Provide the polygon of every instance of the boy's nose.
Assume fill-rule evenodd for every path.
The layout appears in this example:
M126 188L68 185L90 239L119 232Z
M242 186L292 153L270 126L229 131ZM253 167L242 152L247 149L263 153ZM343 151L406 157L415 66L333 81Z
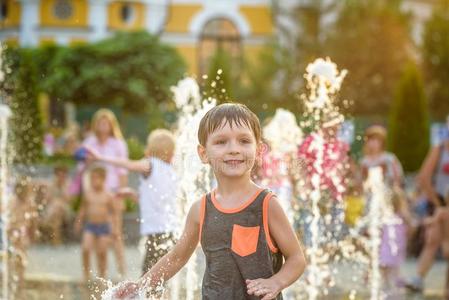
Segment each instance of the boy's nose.
M231 154L236 154L240 153L240 151L238 143L236 142L231 141L229 144L228 148L228 152Z

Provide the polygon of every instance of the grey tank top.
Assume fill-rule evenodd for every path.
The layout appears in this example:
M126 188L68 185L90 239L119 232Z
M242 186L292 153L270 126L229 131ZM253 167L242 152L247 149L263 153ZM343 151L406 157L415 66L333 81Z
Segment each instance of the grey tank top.
M447 192L448 192L449 186L449 151L446 146L441 146L440 156L435 176L435 189L438 194L443 197L445 197Z
M245 279L269 278L280 270L283 263L283 257L279 250L274 247L268 232L268 203L273 194L266 190L261 190L238 209L225 209L220 207L214 196L214 192L208 194L202 199L200 230L200 240L206 259L206 267L202 285L202 300L230 299L235 300L253 300L261 298L247 294ZM280 293L275 299L283 299Z

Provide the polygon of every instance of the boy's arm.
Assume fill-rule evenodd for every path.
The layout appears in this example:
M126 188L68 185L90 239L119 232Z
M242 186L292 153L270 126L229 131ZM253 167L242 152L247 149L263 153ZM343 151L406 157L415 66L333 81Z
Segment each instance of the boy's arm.
M85 215L85 209L86 211L85 205L85 201L82 197L81 199L81 203L78 214L77 215L74 222L74 230L76 234L79 234L81 230L82 225Z
M304 253L298 240L288 220L286 215L281 206L275 197L269 200L268 209L268 220L270 236L277 246L285 258L285 262L280 271L268 279L247 280L248 293L258 296L264 296L262 300L272 299L284 289L297 280L304 272L306 265L306 261Z
M147 288L154 289L162 283L174 276L187 262L196 248L199 240L199 230L200 200L192 205L188 214L183 232L179 240L170 252L162 258L144 275L135 283L128 283L128 285L122 286L115 294L116 297L123 298L133 294L138 290Z
M135 160L131 160L124 158L119 158L103 156L99 154L96 150L88 146L84 146L89 154L89 159L97 160L105 162L120 167L125 168L132 171L145 174L149 174L151 171L151 164L148 159Z

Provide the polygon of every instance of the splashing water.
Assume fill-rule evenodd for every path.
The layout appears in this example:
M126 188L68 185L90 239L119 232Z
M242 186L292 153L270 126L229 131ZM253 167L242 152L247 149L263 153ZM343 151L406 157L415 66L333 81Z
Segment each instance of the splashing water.
M280 108L276 110L274 117L263 128L263 136L265 140L269 145L269 150L264 153L264 167L261 185L265 187L269 187L277 196L291 223L294 221L294 207L292 207L293 188L290 176L289 164L296 163L296 160L293 159L297 152L298 146L302 143L303 132L297 124L294 114L287 110Z
M2 245L3 265L2 263L3 275L2 282L3 298L7 300L9 296L8 291L8 279L9 275L8 268L8 240L7 235L8 213L8 205L7 182L8 174L7 157L7 153L6 149L8 136L8 119L11 115L11 111L7 105L0 104L0 182L1 204L1 211Z
M179 206L184 216L186 216L190 207L194 202L199 200L207 191L211 190L211 171L209 165L203 164L198 157L197 150L198 141L197 136L200 121L207 112L216 105L216 101L212 98L202 101L199 95L199 87L195 80L191 78L186 78L179 83L177 87L173 88L175 96L175 102L177 106L181 111L178 122L177 143L177 148L175 154L174 162L177 173L180 179L179 200L180 198ZM197 265L197 256L194 252L186 267L185 282L186 292L185 299L190 300L195 299L195 294L199 289L199 283ZM172 295L172 299L180 298L176 292Z
M187 215L189 209L194 202L199 200L203 194L211 189L211 171L208 165L201 163L197 153L197 133L200 121L207 111L214 107L216 102L214 99L210 98L206 100L201 99L198 85L193 78L185 78L179 82L177 86L172 88L175 103L180 112L178 119L176 138L177 144L174 160L174 164L178 177L180 180L178 187L178 207L180 212L183 216ZM199 285L197 259L196 254L193 254L183 271L179 272L175 277L170 280L170 295L171 299L183 299L192 300L196 298L196 294L199 290ZM112 300L115 291L121 284L114 286L108 282L108 288L102 295L102 300ZM147 299L145 288L131 299ZM179 225L178 236L181 232L183 223ZM180 283L184 280L184 284Z
M343 218L338 204L328 198L340 200L344 191L343 180L344 158L339 147L333 147L328 145L338 145L338 143L330 142L328 135L335 135L337 130L332 128L339 126L343 122L344 118L335 104L336 95L346 74L346 70L339 72L336 65L328 59L319 58L307 66L305 76L309 94L300 95L306 109L303 115L305 120L300 123L302 128L311 129L312 133L306 138L301 150L306 165L298 177L305 179L299 181L298 186L299 196L302 201L309 199L310 203L304 203L306 219L305 224L308 237L308 248L306 252L309 258L309 264L306 279L308 283L306 289L309 299L316 299L321 294L328 294L328 288L335 284L332 276L334 272L330 268L330 256L331 248L337 248L333 236L328 234L329 228L337 232ZM333 129L332 133L329 129Z
M366 188L370 190L372 197L370 202L370 206L368 214L369 225L368 230L370 237L371 277L371 299L375 300L379 299L380 281L381 277L379 269L379 249L381 241L380 239L381 213L381 205L385 198L385 190L383 186L383 176L381 167L369 169L368 178L366 184Z

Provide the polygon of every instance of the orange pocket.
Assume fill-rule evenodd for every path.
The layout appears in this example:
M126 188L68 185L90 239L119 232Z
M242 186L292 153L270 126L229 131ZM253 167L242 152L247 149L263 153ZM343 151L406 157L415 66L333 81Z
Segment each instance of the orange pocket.
M250 227L246 227L235 224L233 226L232 238L232 242L231 247L232 251L241 256L247 256L256 252L259 238L260 226Z

